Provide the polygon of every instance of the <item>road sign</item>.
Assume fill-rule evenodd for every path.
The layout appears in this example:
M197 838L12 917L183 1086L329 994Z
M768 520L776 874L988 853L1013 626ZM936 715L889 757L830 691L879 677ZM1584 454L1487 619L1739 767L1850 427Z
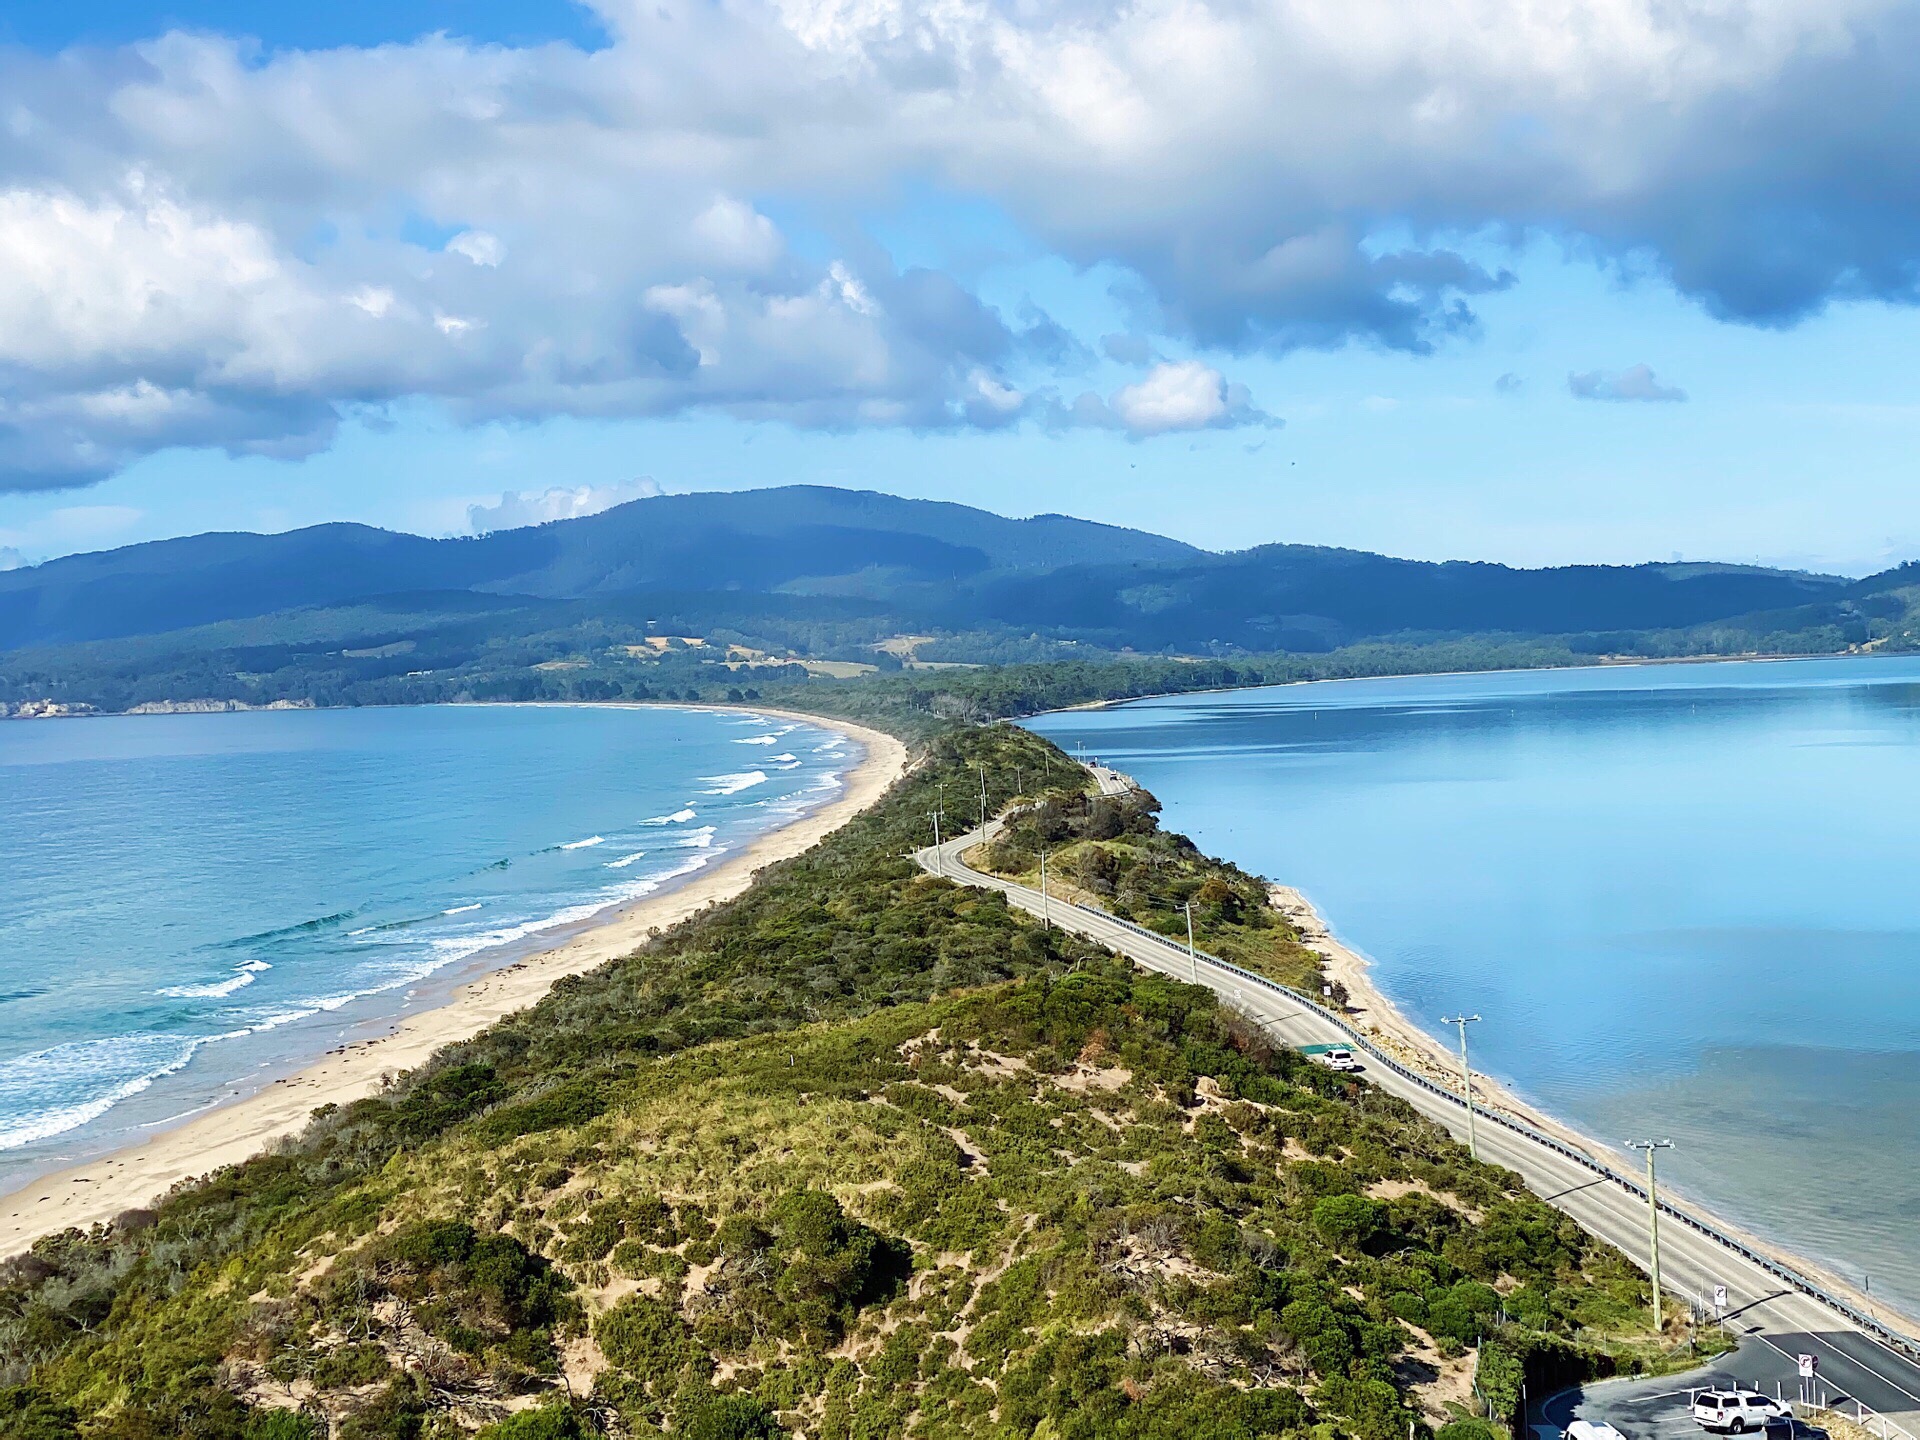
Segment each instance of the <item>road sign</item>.
M1713 1290L1713 1305L1716 1312L1723 1312L1728 1308L1729 1300L1728 1288L1724 1285L1714 1285Z
M1803 1353L1798 1355L1798 1372L1801 1379L1811 1379L1816 1377L1818 1365L1818 1356Z

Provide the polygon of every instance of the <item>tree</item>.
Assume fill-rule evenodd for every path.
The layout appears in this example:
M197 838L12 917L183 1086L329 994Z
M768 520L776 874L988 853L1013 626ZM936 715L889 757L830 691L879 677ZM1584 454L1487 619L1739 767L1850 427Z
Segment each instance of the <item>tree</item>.
M1349 1194L1327 1196L1316 1202L1312 1215L1313 1225L1329 1243L1340 1249L1361 1249L1379 1233L1385 1223L1385 1212L1380 1203L1367 1197Z

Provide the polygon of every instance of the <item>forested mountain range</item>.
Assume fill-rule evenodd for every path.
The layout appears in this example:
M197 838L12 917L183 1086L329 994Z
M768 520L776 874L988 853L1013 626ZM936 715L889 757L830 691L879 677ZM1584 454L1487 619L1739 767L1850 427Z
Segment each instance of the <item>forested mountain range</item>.
M1906 566L1863 580L1745 566L1687 563L1523 569L1490 563L1409 561L1351 550L1276 544L1220 555L1150 534L1052 514L1018 521L964 506L799 485L776 490L647 498L589 517L463 539L434 539L339 523L276 535L209 534L66 558L0 575L0 703L10 714L188 704L363 704L472 699L721 698L859 673L988 664L1125 660L1154 678L1101 683L1183 689L1225 673L1279 677L1589 662L1592 658L1920 649L1920 567Z
M289 610L402 596L442 595L432 608L472 610L457 594L590 602L666 600L697 622L709 611L773 620L809 611L791 597L833 598L827 612L882 637L892 631L1034 635L1115 650L1191 653L1321 651L1373 637L1411 632L1543 634L1676 628L1810 606L1841 616L1861 587L1835 577L1741 566L1678 564L1521 569L1490 563L1409 561L1349 550L1278 544L1220 555L1147 533L1056 515L1013 520L970 507L813 486L641 499L596 515L464 539L434 539L338 523L274 535L209 534L75 556L0 575L0 649L148 635Z

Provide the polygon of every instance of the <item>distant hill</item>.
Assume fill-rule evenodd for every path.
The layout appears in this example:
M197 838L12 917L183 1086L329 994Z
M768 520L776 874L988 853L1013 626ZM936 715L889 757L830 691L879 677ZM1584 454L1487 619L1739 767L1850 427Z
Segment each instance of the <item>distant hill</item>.
M332 605L388 594L452 589L568 600L646 590L840 594L883 598L914 585L942 586L1075 564L1117 566L1201 559L1205 553L1164 537L1052 514L1018 521L966 506L811 486L758 491L668 496L635 501L597 515L472 538L434 540L352 524L329 524L277 535L208 534L71 557L0 575L0 650L152 634L305 606Z
M1066 566L1042 574L990 578L970 596L974 615L1018 626L1042 616L1050 629L1088 643L1146 650L1228 648L1259 652L1324 650L1369 637L1407 632L1552 634L1676 628L1843 598L1847 583L1832 577L1745 567L1659 564L1521 569L1481 562L1419 562L1339 549L1272 544L1238 553L1142 569L1100 564Z
M471 627L475 599L564 603L568 624L596 615L635 626L657 619L691 631L708 625L797 654L846 653L894 633L936 636L947 659L1039 658L1035 646L1070 644L1101 650L1196 654L1322 652L1379 637L1479 634L1584 635L1674 630L1765 616L1761 631L1858 626L1854 596L1873 604L1887 585L1760 568L1689 563L1523 569L1488 563L1411 561L1351 550L1277 544L1221 555L1146 533L1053 514L1018 521L962 505L811 486L642 499L593 516L462 539L430 539L351 524L325 525L278 535L210 534L67 558L0 575L0 651L140 638L323 607L361 606L405 596L408 614L438 610ZM559 623L518 604L516 625Z

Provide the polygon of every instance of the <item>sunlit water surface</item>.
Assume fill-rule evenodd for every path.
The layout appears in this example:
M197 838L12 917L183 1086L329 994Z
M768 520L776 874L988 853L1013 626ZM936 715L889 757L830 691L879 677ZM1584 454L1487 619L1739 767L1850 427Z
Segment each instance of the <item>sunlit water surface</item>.
M149 1135L154 1128L261 1084L404 1011L431 1005L477 970L543 946L600 912L679 882L834 795L858 748L835 732L770 717L665 708L475 706L277 712L0 723L0 1184Z
M1376 979L1412 1019L1434 1030L1442 1013L1480 1012L1472 1037L1480 1067L1607 1143L1650 1131L1677 1141L1665 1169L1680 1186L1730 1216L1920 1313L1920 659L1866 659L1705 664L1336 682L1157 700L1032 720L1031 729L1129 771L1165 803L1165 822L1214 852L1309 894L1338 935L1374 959Z

